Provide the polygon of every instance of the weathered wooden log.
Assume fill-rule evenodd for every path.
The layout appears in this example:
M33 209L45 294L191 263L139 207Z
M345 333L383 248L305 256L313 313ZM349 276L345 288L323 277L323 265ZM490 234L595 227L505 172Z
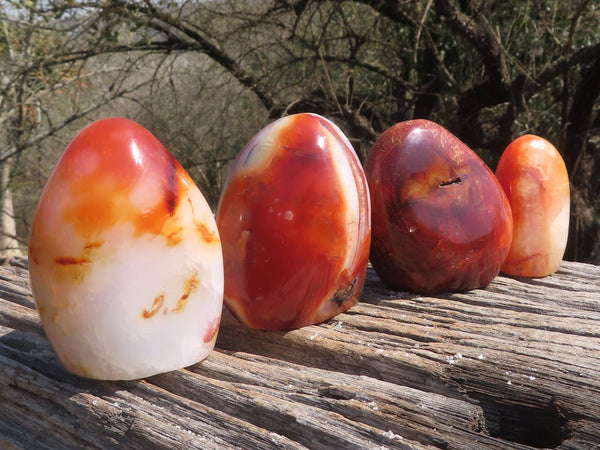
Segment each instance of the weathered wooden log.
M428 297L388 290L370 269L360 304L326 323L288 332L269 332L246 329L225 311L215 352L205 361L187 368L136 381L102 382L75 377L63 369L43 333L30 292L25 259L16 258L12 267L0 268L0 448L386 448L519 449L540 447L570 449L600 447L600 267L564 261L558 273L542 279L519 279L500 276L486 289Z

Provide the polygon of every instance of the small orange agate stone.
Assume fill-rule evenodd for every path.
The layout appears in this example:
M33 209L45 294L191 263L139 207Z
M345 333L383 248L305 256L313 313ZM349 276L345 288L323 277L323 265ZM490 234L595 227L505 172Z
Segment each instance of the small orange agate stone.
M501 270L508 275L530 277L542 277L553 273L558 269L566 247L569 225L570 201L569 179L565 163L556 148L546 140L536 135L524 135L513 141L504 151L497 167L496 175L506 193L512 208L513 218L513 241L506 260Z

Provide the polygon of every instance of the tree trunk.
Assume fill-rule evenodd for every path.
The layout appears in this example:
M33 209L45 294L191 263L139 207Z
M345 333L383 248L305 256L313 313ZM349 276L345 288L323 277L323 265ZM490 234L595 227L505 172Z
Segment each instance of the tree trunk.
M12 164L7 160L1 165L0 176L0 195L1 199L0 208L0 264L5 265L13 256L21 256L22 254L16 239L16 222L14 216L12 197L12 193L10 187L10 172Z
M566 134L559 147L568 169L571 181L572 196L571 221L569 244L566 250L565 259L571 260L588 261L595 263L593 256L598 254L600 246L597 241L600 236L600 226L597 221L596 199L598 186L597 182L598 156L594 156L594 152L588 152L589 133L598 111L596 103L600 95L600 56L595 62L582 72L581 80L574 94L566 126Z

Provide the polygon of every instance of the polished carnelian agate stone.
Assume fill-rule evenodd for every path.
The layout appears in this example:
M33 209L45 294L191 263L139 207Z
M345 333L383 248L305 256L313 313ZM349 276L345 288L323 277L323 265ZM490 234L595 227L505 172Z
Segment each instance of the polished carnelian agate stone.
M512 245L502 269L503 272L514 276L541 277L554 273L558 268L564 254L567 242L569 225L570 201L569 179L565 164L557 149L548 141L536 135L524 135L513 141L504 151L497 167L496 175L507 195L512 207L514 226Z
M223 271L221 244L213 215L203 196L184 169L158 140L141 125L123 118L107 118L89 124L69 144L54 169L41 196L33 221L29 249L29 270L34 298L46 335L66 369L84 377L115 380L140 378L188 366L205 358L213 349L222 311Z
M509 249L512 236L512 220L509 202L493 173L479 157L453 134L438 124L425 120L412 120L396 124L384 132L373 146L367 162L366 171L372 202L372 232L371 263L379 276L389 287L421 293L468 290L487 286L498 274Z
M370 239L370 215L368 191L364 173L350 144L341 131L329 120L314 114L299 114L279 119L262 130L248 143L235 160L221 196L217 218L223 246L225 275L225 303L235 316L247 326L260 329L291 329L324 321L357 303L365 279Z

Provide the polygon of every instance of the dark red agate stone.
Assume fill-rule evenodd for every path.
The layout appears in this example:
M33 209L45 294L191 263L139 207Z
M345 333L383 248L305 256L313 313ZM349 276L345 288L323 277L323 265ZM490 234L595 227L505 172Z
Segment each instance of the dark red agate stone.
M366 173L371 195L372 211L372 226L371 263L382 280L393 288L421 293L468 290L487 286L498 274L509 250L512 237L512 216L507 198L493 173L478 156L450 132L436 123L424 120L413 120L399 123L384 132L372 149L367 162Z

